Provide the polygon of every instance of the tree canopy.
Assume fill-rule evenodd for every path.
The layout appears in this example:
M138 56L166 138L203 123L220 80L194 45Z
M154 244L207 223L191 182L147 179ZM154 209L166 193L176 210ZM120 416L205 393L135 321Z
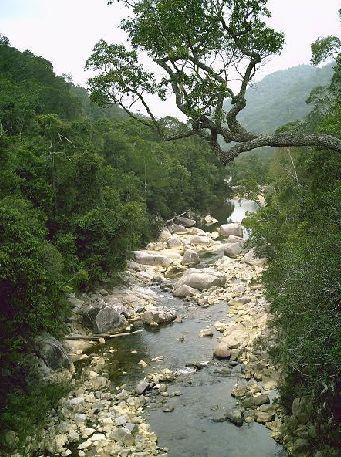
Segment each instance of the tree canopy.
M146 116L137 116L140 120L157 131L161 137L168 140L191 135L199 135L205 138L224 164L230 161L242 152L263 146L321 146L341 152L341 143L339 139L324 133L310 133L283 131L272 134L256 134L245 129L236 117L246 106L246 91L257 70L271 55L280 53L284 42L284 35L267 26L267 18L271 16L265 0L122 0L131 11L131 16L121 22L121 28L127 33L129 41L128 46L107 43L103 39L96 45L86 67L98 72L89 81L93 99L102 103L110 101L118 104L129 114L136 117L134 107L143 106ZM148 96L155 95L164 101L172 92L175 96L177 106L188 120L187 126L172 137L153 113L148 103ZM159 71L149 71L143 61L145 55L158 66ZM228 149L220 148L221 139L229 145ZM329 48L335 49L335 40L329 43ZM226 99L230 101L229 105L223 104ZM323 44L321 53L327 47Z

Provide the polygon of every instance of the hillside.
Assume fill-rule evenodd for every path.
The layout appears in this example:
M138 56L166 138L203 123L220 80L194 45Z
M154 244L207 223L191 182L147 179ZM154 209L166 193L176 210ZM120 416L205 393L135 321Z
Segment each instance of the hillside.
M322 68L318 68L307 65L300 65L284 70L278 71L267 76L247 91L247 107L240 113L239 118L242 123L249 129L256 132L271 132L280 126L298 119L302 119L311 109L306 101L312 89L318 86L323 86L328 84L332 75L332 65L328 65Z

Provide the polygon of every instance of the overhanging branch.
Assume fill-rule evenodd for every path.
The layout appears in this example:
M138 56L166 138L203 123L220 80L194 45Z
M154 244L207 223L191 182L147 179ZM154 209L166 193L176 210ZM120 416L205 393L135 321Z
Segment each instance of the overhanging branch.
M269 146L270 147L314 147L320 147L339 152L341 152L341 140L330 135L322 134L287 133L280 133L282 134L266 135L261 135L252 140L238 144L225 151L222 160L223 164L226 164L231 161L243 152L250 151L257 148Z

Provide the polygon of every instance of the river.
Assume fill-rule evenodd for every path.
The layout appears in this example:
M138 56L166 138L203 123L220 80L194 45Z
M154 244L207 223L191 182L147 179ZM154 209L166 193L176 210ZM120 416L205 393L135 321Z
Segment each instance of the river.
M174 236L180 244L164 249L164 243L153 243L144 253L158 256L160 252L172 259L170 267L165 268L135 264L128 272L134 280L121 290L99 298L108 302L118 300L121 305L125 292L131 297L137 286L136 304L131 305L136 319L131 320L131 330L137 331L126 336L107 340L93 346L81 356L82 362L78 362L78 380L73 391L61 401L59 412L53 416L39 450L56 455L79 457L133 456L208 457L282 457L287 455L271 436L270 430L258 422L265 423L275 433L278 426L277 405L272 401L277 394L274 390L276 374L266 358L266 351L252 352L253 342L266 330L267 310L259 279L262 269L259 259L247 260L239 256L224 255L226 240L213 233L210 226L210 232L188 229L181 235ZM202 292L196 291L190 300L175 297L175 278L182 278L187 272L198 276L222 279L221 287L202 287ZM248 211L257 210L256 204L247 200L233 200L224 206L225 216L221 213L219 222L234 221L240 222ZM169 325L148 326L143 317L151 309L171 310L178 318ZM234 333L237 342L230 346L238 349L223 360L212 357L223 336L228 339ZM237 384L248 391L243 397L252 401L261 399L257 406L241 408L231 394ZM199 263L191 270L180 263L186 249L197 252ZM244 414L242 425L226 419L224 411L238 408ZM170 370L170 379L153 382L165 369ZM139 301L140 295L154 297L150 304ZM148 386L140 392L137 388L142 381ZM209 329L208 335L202 336L203 329ZM268 419L257 418L257 413Z
M183 373L174 380L169 389L169 397L165 398L151 395L147 416L147 420L158 437L160 446L168 448L168 457L278 457L286 455L282 448L271 438L268 430L263 426L254 422L239 427L227 422L213 422L212 418L217 410L235 404L235 400L231 397L231 390L240 377L241 365L233 367L223 361L212 360L212 352L218 333L215 329L213 338L200 338L199 333L202 328L217 321L222 321L226 315L226 303L221 302L207 308L203 308L173 297L170 293L163 291L158 287L152 289L158 294L158 304L174 308L183 321L155 330L147 330L124 339L117 340L109 345L113 349L112 358L111 380L118 385L124 383L132 388L143 375L165 368ZM226 207L227 212L233 207L231 214L223 219L233 222L241 222L248 212L254 212L258 207L255 202L243 199L234 199ZM197 361L206 362L207 366L195 372L185 366ZM143 373L138 363L142 359L149 365ZM162 361L152 361L161 356ZM164 412L165 407L173 411Z

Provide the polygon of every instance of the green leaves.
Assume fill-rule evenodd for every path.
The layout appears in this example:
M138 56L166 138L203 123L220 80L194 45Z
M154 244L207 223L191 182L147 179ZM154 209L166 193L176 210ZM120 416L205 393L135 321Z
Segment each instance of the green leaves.
M136 51L128 51L123 45L107 44L103 39L96 44L92 55L87 62L86 68L91 70L100 71L101 74L90 79L89 84L93 100L100 104L111 103L123 104L123 96L127 96L132 106L136 101L140 101L144 93L152 94L157 93L162 96L161 86L157 84L155 79L152 73L145 71L142 65L138 63L138 60Z
M311 61L313 65L318 65L324 61L329 58L335 58L341 51L341 41L339 37L334 36L330 36L325 38L320 38L314 42L311 46L312 52L312 57Z
M274 320L274 335L276 342L273 353L273 359L280 367L282 374L280 389L282 402L290 415L294 397L308 396L312 401L313 414L310 421L323 437L322 441L314 436L309 437L309 452L323 452L326 444L331 447L329 455L336 455L338 447L337 433L339 418L337 407L339 384L341 377L341 331L340 304L341 300L340 265L341 241L340 229L341 199L340 172L340 153L322 150L298 151L285 159L277 153L272 162L267 205L249 220L249 225L252 229L252 239L259 252L267 256L269 261L268 269L264 274L263 279ZM320 129L340 136L340 98L335 82L340 76L340 67L337 63L332 83L329 87L314 93L315 110L305 121L305 127L316 131ZM295 418L287 420L290 434L297 438Z
M121 104L130 115L134 115L131 109L137 101L144 109L145 116L153 121L147 125L156 129L162 137L163 133L145 98L145 94L156 94L164 101L171 90L175 94L177 106L188 118L190 122L207 129L221 129L226 122L233 131L237 123L235 117L245 104L244 97L246 88L252 78L257 67L265 57L280 51L284 43L283 35L268 27L263 19L271 15L266 7L267 1L241 0L138 0L123 2L131 8L132 15L121 22L121 28L127 33L130 46L126 49L116 44L109 45L101 40L96 47L87 65L99 73L90 80L90 89L94 98L99 101L112 100ZM160 82L138 62L138 58L147 54L159 68ZM232 113L224 112L223 103L224 98L231 98L234 109ZM237 93L233 92L230 81L235 79L237 74L241 76L241 83ZM138 118L146 124L145 119Z

